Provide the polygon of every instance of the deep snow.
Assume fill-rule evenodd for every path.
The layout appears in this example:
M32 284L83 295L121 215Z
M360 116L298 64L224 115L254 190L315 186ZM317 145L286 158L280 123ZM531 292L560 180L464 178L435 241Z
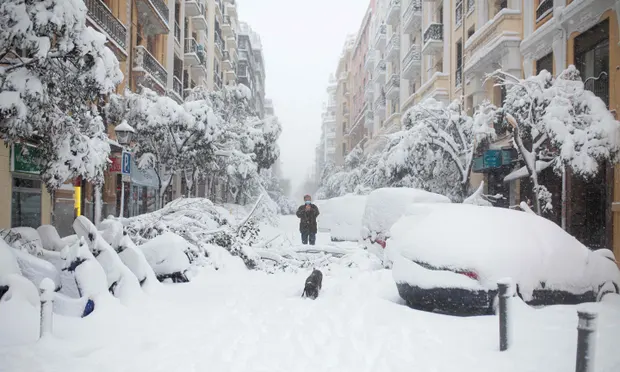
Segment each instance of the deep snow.
M558 306L537 310L522 306L515 306L514 347L506 353L498 352L497 317L458 318L416 311L404 306L398 295L390 270L363 270L334 265L324 269L323 290L316 301L301 298L302 287L308 272L268 274L233 266L217 271L208 267L188 284L165 284L140 302L125 306L115 302L97 309L91 316L82 319L55 316L53 336L36 342L38 318L37 309L24 303L0 302L0 325L7 325L1 320L12 317L11 328L19 339L19 344L5 345L9 331L0 327L0 371L244 371L456 371L574 371L576 341L577 307ZM620 370L620 356L617 352L617 336L620 332L620 296L609 296L603 304L588 305L600 311L596 358L597 371L611 372ZM283 234L295 244L299 241L295 217L282 217ZM319 235L320 239L329 241L329 236Z

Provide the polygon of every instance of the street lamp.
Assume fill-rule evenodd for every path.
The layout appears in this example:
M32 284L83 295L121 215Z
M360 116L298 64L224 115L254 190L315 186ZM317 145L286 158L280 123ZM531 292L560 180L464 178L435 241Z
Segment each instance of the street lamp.
M130 125L125 120L115 127L115 132L117 139L118 143L124 147L130 144L132 139L135 132L134 128Z
M125 119L120 124L115 127L115 132L117 141L123 148L123 152L127 151L127 147L131 144L132 139L135 132L134 128L129 125ZM123 217L124 213L125 185L124 176L126 175L122 174L121 177L121 196L119 217ZM125 158L124 153L121 158L121 165Z

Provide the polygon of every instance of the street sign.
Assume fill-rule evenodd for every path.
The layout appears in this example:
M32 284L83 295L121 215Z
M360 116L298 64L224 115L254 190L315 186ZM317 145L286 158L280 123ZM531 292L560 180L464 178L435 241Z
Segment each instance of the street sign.
M124 175L130 175L131 171L131 153L127 152L123 152L122 155L121 173Z

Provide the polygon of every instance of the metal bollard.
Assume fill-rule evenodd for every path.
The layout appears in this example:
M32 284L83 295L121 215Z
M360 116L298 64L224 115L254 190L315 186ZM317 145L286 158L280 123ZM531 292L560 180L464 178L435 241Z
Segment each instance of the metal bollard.
M579 310L578 313L578 337L577 344L576 367L576 372L590 372L594 371L594 362L595 340L597 324L597 313L583 310Z
M510 280L506 279L498 282L499 315L499 325L500 347L500 351L504 351L509 348L510 338L510 333L509 318L510 316L509 305L508 303L511 296L510 291L511 284Z
M40 299L41 303L40 312L40 337L42 337L46 334L52 334L53 316L53 304L55 284L50 278L46 278L41 281L39 286L40 292Z

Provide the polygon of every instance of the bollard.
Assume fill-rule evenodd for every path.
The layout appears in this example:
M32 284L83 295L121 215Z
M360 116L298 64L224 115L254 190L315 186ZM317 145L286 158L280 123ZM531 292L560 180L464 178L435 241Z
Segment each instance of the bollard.
M499 310L499 325L500 347L500 351L504 351L509 348L510 338L510 334L509 319L510 315L509 304L509 300L511 296L510 292L511 282L509 279L505 279L498 282L498 288Z
M52 280L48 278L44 278L41 282L39 286L40 290L40 299L41 303L40 312L40 337L42 337L46 334L51 334L52 330L53 314L53 304L55 284Z
M595 340L597 324L597 313L581 310L578 313L578 337L577 344L576 367L576 372L590 372L594 371L594 358Z

